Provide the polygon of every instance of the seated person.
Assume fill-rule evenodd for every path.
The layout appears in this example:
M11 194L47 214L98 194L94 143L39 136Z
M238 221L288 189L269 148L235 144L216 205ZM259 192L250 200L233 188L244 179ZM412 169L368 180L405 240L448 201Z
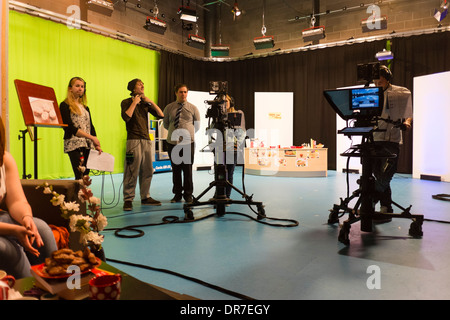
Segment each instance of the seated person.
M22 188L16 163L10 153L5 150L6 146L5 128L0 118L0 203L2 208L7 208L7 211L0 210L0 269L5 271L16 278L21 278L31 276L30 269L31 265L39 264L44 262L46 257L49 257L53 251L57 250L56 243L51 229L44 221L33 217L31 208L26 198Z

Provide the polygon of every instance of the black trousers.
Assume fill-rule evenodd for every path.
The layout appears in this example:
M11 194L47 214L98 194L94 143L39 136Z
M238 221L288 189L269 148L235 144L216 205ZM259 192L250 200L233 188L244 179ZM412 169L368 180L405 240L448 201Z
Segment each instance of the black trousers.
M172 191L176 197L182 197L180 196L188 197L192 196L193 192L193 167L195 148L195 143L184 145L173 145L168 142L168 149L169 157L171 162L172 170L172 178L173 186ZM184 159L180 162L180 159Z
M68 152L69 157L75 177L75 180L83 179L81 178L85 175L89 175L90 170L86 168L84 172L79 171L79 167L80 165L86 167L86 166L90 152L90 148L86 148L82 147L84 148L79 148L72 151Z
M388 207L388 209L392 209L392 193L390 183L393 177L397 170L398 159L399 153L399 143L377 141L375 144L383 147L390 153L397 156L392 158L375 158L373 161L373 174L375 178L375 184L376 200L380 200L380 205L383 206Z

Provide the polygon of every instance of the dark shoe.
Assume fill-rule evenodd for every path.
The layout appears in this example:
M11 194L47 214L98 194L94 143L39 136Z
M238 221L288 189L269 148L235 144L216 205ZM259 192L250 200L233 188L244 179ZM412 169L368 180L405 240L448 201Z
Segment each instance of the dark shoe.
M123 210L126 211L132 211L133 207L132 201L125 201L123 206Z
M141 204L145 205L160 206L161 204L161 202L154 199L150 197L142 200L141 199Z
M378 224L390 222L392 221L392 217L387 215L384 218L383 214L388 214L393 213L393 211L392 207L381 206L380 209L380 215L372 219L374 223Z
M175 203L180 202L182 201L182 197L180 196L174 196L170 201L171 203Z
M193 197L191 196L184 196L184 199L186 203L192 203L193 201Z

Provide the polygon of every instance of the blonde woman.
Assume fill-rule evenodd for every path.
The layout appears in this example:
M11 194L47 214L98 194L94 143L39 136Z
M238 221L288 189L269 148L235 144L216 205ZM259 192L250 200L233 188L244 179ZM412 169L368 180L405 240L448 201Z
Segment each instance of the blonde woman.
M76 179L80 179L85 175L89 175L89 169L86 168L84 172L80 169L85 167L89 156L90 150L95 148L97 151L102 152L99 139L97 138L90 111L87 105L86 88L86 83L81 77L74 77L69 82L66 99L60 104L60 110L63 122L68 127L64 127L64 152L68 154L70 159L74 174Z

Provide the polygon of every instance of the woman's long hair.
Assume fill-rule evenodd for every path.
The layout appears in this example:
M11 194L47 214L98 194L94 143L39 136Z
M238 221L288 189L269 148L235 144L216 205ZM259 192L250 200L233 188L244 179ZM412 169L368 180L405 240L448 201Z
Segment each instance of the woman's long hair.
M3 121L0 117L0 166L4 165L3 164L3 159L6 149L6 133L5 128L3 122Z
M84 106L82 107L86 107L87 103L86 88L86 83L82 78L78 77L73 77L69 82L66 99L64 100L69 106L71 112L79 115L81 114L81 110L76 102L72 92L71 93L71 89L74 84L76 80L82 81L84 84L84 93L80 98L79 102Z

